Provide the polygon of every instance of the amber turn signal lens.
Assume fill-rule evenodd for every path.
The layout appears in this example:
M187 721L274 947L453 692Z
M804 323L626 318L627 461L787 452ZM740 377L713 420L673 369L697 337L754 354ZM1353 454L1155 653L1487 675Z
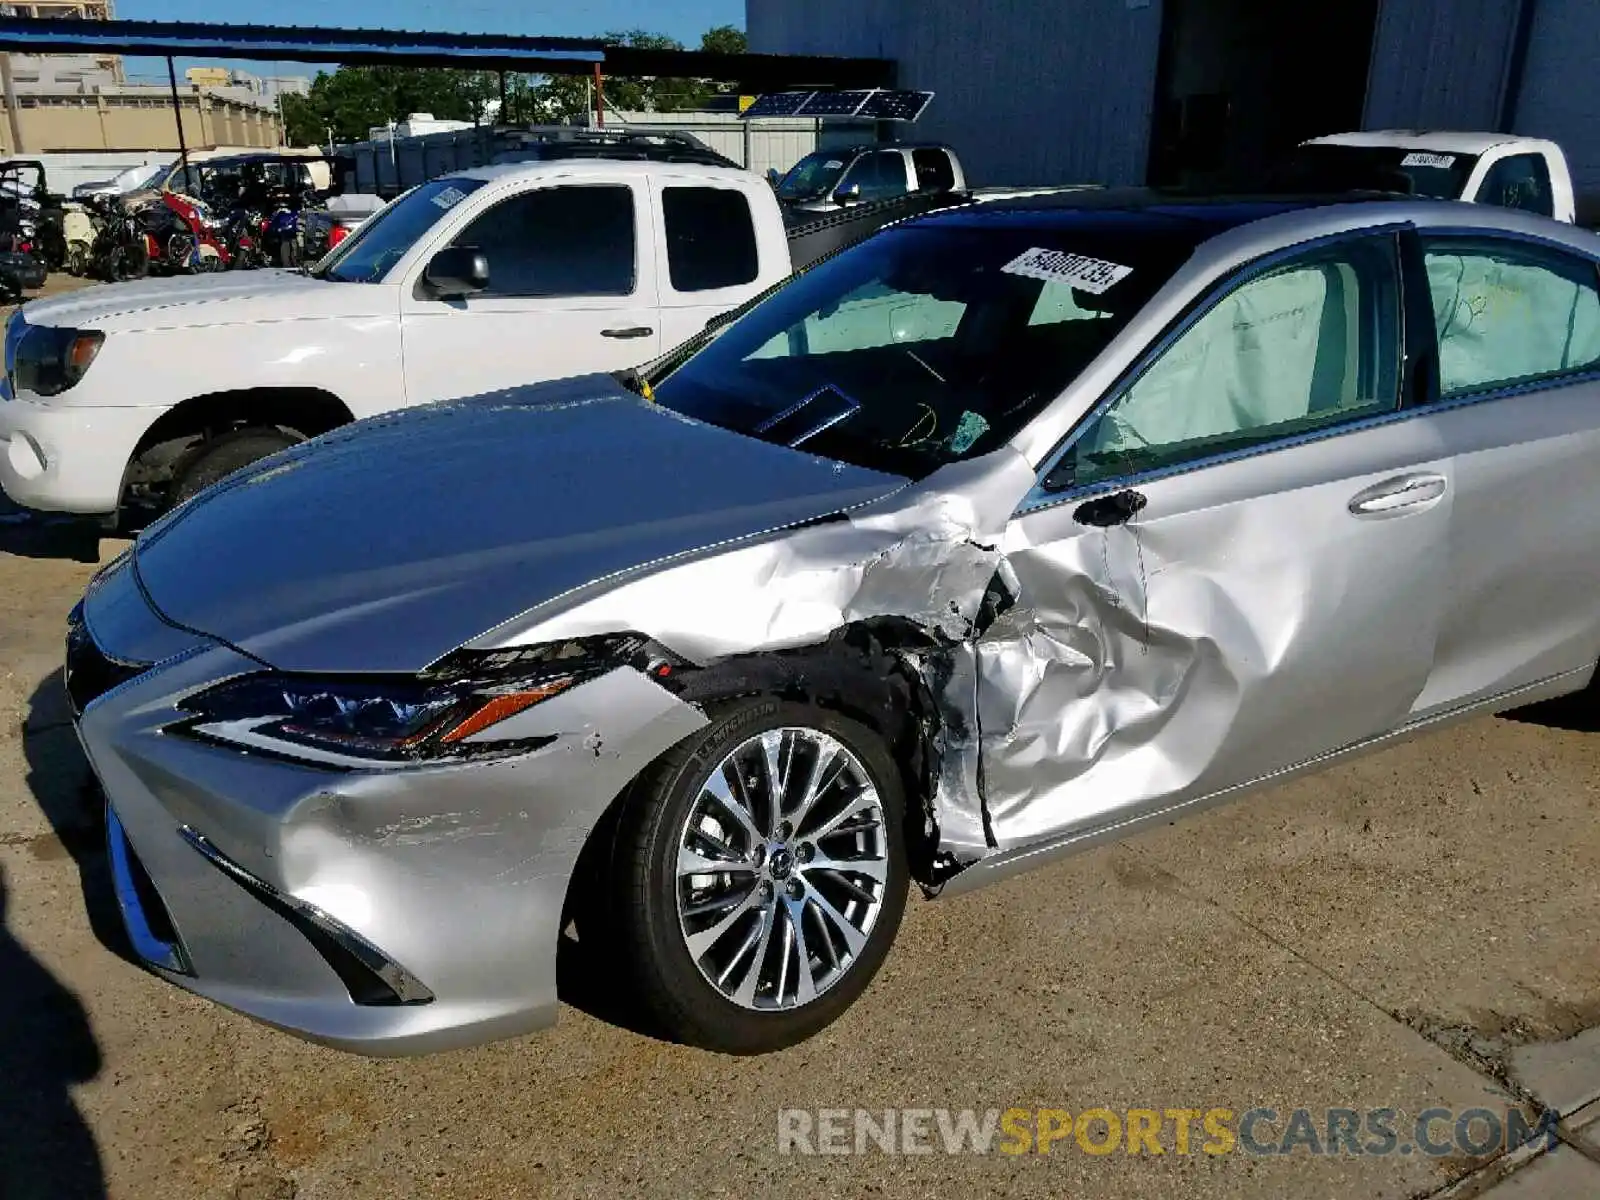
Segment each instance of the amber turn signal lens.
M575 682L571 677L564 677L527 690L497 695L487 698L484 704L464 719L441 738L442 743L459 742L516 714L531 706L556 694Z

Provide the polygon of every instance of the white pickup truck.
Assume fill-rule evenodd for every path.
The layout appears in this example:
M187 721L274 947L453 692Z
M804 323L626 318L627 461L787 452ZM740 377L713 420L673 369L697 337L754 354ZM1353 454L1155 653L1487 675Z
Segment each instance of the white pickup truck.
M1393 130L1328 135L1303 143L1282 166L1279 183L1297 183L1309 191L1356 188L1405 192L1421 197L1459 200L1524 210L1572 224L1575 219L1576 201L1572 177L1563 151L1552 141L1497 133Z
M281 270L148 280L100 287L27 303L7 326L0 396L0 487L24 508L100 516L157 513L256 458L356 419L394 408L584 373L622 369L652 360L792 272L791 239L770 186L753 173L697 163L581 158L478 168L429 181L389 204L308 272Z

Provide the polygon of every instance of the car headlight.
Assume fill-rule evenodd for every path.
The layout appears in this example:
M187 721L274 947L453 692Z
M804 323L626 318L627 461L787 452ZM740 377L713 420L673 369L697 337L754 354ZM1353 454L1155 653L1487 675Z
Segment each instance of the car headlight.
M98 355L104 340L103 332L42 325L28 325L15 348L12 368L14 385L18 391L29 391L42 396L53 396L66 391L80 381Z
M459 651L421 675L348 677L259 673L238 677L185 698L178 707L191 715L171 731L242 748L342 765L422 763L476 754L521 752L532 747L525 738L494 736L495 727L526 709L619 666L630 665L658 676L671 673L682 661L642 636L624 633L501 651Z

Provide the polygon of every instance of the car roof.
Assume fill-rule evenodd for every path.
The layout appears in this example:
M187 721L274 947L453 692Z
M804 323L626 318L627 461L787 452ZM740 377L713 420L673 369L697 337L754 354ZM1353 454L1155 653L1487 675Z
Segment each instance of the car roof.
M1479 156L1493 147L1513 142L1545 146L1549 144L1539 139L1523 138L1504 133L1484 132L1401 129L1342 133L1310 139L1303 145L1339 145L1359 147L1405 149Z
M1244 224L1304 209L1397 200L1396 194L1373 192L1351 192L1298 195L1257 194L1217 195L1149 188L1110 188L1078 190L994 201L945 210L917 219L919 223L971 226L1057 227L1093 225L1097 219L1127 228L1132 224L1153 232L1164 229L1187 234L1198 241Z
M450 173L449 177L489 182L513 178L571 174L575 170L604 164L607 173L625 177L635 175L643 176L665 172L675 175L721 180L735 178L747 181L755 177L741 168L684 161L666 161L586 155L505 163L475 167Z

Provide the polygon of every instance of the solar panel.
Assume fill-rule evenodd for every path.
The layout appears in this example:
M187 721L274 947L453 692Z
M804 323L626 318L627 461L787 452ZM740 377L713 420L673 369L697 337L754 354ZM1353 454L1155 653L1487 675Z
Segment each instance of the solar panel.
M763 94L757 97L753 104L742 112L741 116L747 119L763 117L784 117L797 115L799 109L815 94L809 91L798 91Z
M815 92L801 107L797 115L820 117L853 117L861 107L874 94L870 91Z
M925 91L890 90L873 90L855 115L866 119L905 121L917 121L935 93Z

